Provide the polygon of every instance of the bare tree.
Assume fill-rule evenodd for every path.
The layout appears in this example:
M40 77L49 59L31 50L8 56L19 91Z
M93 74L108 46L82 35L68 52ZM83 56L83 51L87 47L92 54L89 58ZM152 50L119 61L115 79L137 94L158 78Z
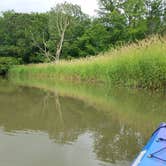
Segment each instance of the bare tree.
M81 9L78 5L75 5L65 2L64 3L58 4L54 7L56 8L52 8L50 12L49 26L50 30L51 33L56 42L55 43L56 52L55 53L56 61L58 61L60 57L61 54L66 32L70 26L72 26L73 21L78 15L82 14Z
M70 20L68 16L62 13L57 13L56 22L56 27L57 27L60 39L57 44L56 55L56 60L60 60L59 59L61 52L64 40L65 34L65 33L67 29L70 24Z

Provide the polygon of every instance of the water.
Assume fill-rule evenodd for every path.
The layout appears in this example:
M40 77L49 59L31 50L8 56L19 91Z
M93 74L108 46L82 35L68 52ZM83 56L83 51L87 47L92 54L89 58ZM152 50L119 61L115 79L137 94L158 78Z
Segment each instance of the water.
M118 89L112 89L108 87L89 85L85 85L58 83L54 81L35 81L19 80L14 83L4 80L0 80L0 165L5 166L82 166L128 166L139 151L146 142L157 125L166 119L166 96L164 92L159 92L151 93L143 91Z

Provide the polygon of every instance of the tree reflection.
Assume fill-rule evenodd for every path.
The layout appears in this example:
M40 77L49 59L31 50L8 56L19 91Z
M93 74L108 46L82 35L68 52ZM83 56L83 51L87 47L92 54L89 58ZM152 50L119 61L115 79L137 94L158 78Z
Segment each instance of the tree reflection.
M113 112L107 113L103 110L96 109L96 106L90 105L86 102L70 97L65 96L61 96L55 91L50 92L32 88L22 87L14 91L12 88L12 91L7 90L6 93L0 94L0 126L4 128L4 130L8 132L25 131L41 131L47 133L52 140L57 143L64 144L72 143L76 141L81 134L88 132L92 133L94 140L94 151L100 160L109 162L114 163L117 161L126 160L131 160L139 149L145 140L145 136L141 132L137 131L133 127L121 121L121 117L117 114L113 114Z

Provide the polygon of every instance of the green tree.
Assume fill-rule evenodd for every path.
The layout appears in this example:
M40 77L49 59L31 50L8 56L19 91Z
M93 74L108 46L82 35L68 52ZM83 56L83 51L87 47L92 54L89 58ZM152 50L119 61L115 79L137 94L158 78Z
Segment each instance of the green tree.
M100 22L96 21L94 21L91 25L79 39L77 42L76 42L80 50L80 55L83 56L92 55L96 55L100 52L107 50L109 47L110 43L109 39L110 37L109 33L104 26Z
M161 32L162 26L162 21L165 8L165 5L164 0L146 0L147 16L146 14L147 19L148 31L149 34L152 34Z
M0 18L0 56L10 56L15 57L21 59L24 63L28 63L31 62L31 57L35 55L39 52L39 48L35 47L32 41L31 32L33 32L37 38L37 42L41 44L41 40L40 37L43 31L47 31L48 34L48 18L47 14L43 14L33 13L29 14L23 13L17 13L13 11L8 11L3 13L3 14Z
M164 19L166 4L163 0L110 0L99 0L100 7L99 14L101 21L106 25L107 25L109 31L112 35L111 36L111 40L114 44L118 42L119 41L133 41L137 39L141 39L146 37L148 35L156 33L160 33L164 31L165 29L165 19Z
M111 0L99 0L100 4L99 16L102 24L107 27L107 29L110 34L110 38L111 44L115 44L119 41L124 41L126 38L126 32L127 20L124 13L122 9L121 3L119 1Z

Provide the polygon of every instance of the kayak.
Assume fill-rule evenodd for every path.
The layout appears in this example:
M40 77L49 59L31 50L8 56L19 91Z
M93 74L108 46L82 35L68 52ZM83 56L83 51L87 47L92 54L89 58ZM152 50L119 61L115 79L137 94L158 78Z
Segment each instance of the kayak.
M134 161L131 166L166 166L166 123L161 123L158 128L154 131L150 139L146 145L139 154Z

